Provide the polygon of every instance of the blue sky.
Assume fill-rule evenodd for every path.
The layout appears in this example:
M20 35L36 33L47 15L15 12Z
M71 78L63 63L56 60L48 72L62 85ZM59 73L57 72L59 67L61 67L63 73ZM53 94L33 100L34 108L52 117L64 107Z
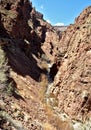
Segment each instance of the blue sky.
M68 25L72 23L74 23L74 19L81 13L84 8L86 8L86 7L91 5L91 0L29 0L32 1L33 6L37 9L36 10L42 13L43 13L44 17L44 19L48 21L53 25L57 24L61 25L65 24L63 25Z

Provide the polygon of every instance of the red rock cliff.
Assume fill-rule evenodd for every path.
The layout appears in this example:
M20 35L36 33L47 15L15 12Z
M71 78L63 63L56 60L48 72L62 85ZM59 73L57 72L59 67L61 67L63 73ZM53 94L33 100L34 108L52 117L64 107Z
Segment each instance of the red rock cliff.
M91 68L91 7L88 7L82 12L78 18L76 18L75 24L69 26L62 36L62 38L60 44L60 54L62 54L64 55L62 59L60 60L61 64L59 68L59 70L55 78L54 85L52 91L56 97L58 101L58 108L62 111L64 112L73 119L77 119L79 120L84 119L84 120L90 117L91 111Z
M21 130L42 130L40 129L47 130L80 130L87 129L87 130L91 128L90 124L91 124L90 118L91 110L91 96L90 92L91 80L91 41L91 7L89 7L82 12L79 17L75 19L75 24L68 26L66 30L62 33L58 32L49 24L43 19L43 15L35 10L36 9L32 7L32 3L27 0L1 0L0 3L0 125L1 129ZM48 82L51 80L51 83Z

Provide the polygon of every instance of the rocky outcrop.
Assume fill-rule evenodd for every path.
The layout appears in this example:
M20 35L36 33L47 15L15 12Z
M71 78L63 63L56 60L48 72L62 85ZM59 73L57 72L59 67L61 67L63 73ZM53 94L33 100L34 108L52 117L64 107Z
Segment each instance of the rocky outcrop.
M0 129L23 130L36 130L34 129L41 130L39 129L49 130L47 129L54 130L64 128L71 128L71 125L69 121L62 121L53 111L50 105L49 105L44 102L45 98L45 94L48 83L47 78L46 76L48 67L47 63L50 62L54 62L55 57L57 49L57 44L55 43L59 43L60 38L57 34L57 33L50 24L43 20L43 15L35 10L32 6L32 3L27 0L13 0L15 1L9 0L1 0L0 3L0 60L0 113ZM47 45L47 50L46 48Z
M91 41L90 43L91 35L91 7L89 7L83 11L78 18L76 18L75 24L69 26L62 36L60 44L60 54L64 55L63 56L60 60L61 64L58 71L57 75L55 77L53 87L51 91L54 95L55 96L57 101L58 101L58 106L57 106L60 111L66 113L71 119L75 120L79 120L85 123L90 121L91 107L91 96L90 91L91 87L91 64L90 60L91 54ZM88 124L89 128L88 128L85 126L86 129L91 129L90 124L89 122ZM82 130L83 129L82 127L78 130Z

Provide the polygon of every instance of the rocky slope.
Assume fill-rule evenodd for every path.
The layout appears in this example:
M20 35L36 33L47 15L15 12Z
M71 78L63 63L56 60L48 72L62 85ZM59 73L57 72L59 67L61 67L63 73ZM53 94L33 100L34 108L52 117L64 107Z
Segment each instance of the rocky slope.
M57 44L55 43L59 43L60 38L57 34L57 33L50 24L43 20L43 15L35 10L32 6L32 2L31 4L28 0L13 0L15 1L9 0L2 0L0 3L0 58L0 129L5 130L35 130L35 129L39 130L43 129L45 130L60 129L65 126L70 128L70 124L65 122L61 121L59 117L55 114L50 106L44 102L45 96L44 96L48 83L47 78L47 74L48 64L46 63L52 62L54 61L57 50Z
M1 0L0 3L0 129L3 130L59 130L84 130L82 129L90 130L90 111L91 113L90 106L90 87L91 83L90 72L90 51L91 47L90 42L90 36L91 30L90 26L91 12L91 6L84 10L76 20L74 25L71 25L62 33L58 31L43 19L43 15L35 10L36 9L32 7L32 3L27 0Z
M74 121L79 120L78 127L75 124L74 127L75 129L84 130L82 129L90 130L91 128L91 7L88 7L82 12L78 18L76 18L75 23L74 25L70 25L67 29L62 36L60 43L60 54L63 54L63 58L62 56L60 66L57 74L55 77L53 85L51 88L50 92L53 94L58 103L56 110L58 107L59 112L63 112L64 113ZM83 122L82 123L82 124L79 123Z

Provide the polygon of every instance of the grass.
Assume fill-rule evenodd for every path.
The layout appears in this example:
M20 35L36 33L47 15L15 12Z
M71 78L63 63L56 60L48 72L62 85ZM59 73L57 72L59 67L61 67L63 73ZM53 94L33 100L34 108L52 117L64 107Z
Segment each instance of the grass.
M6 90L8 95L12 95L14 93L14 89L13 82L10 82L8 85Z
M52 125L47 122L43 124L43 130L55 130L57 129L52 126Z
M41 76L40 83L40 89L39 93L40 99L43 103L45 99L45 95L48 84L48 80L46 76L47 75L42 74Z
M5 90L6 93L10 95L12 95L14 91L14 85L13 81L8 81L9 79L9 73L8 60L6 56L6 54L2 47L0 45L0 84L4 85L5 87L5 88L1 90Z
M73 130L73 128L70 123L70 121L66 120L68 121L62 121L62 120L54 111L52 107L53 106L51 106L47 104L44 105L44 106L46 114L47 114L48 118L48 122L47 122L43 124L44 128L44 130Z

